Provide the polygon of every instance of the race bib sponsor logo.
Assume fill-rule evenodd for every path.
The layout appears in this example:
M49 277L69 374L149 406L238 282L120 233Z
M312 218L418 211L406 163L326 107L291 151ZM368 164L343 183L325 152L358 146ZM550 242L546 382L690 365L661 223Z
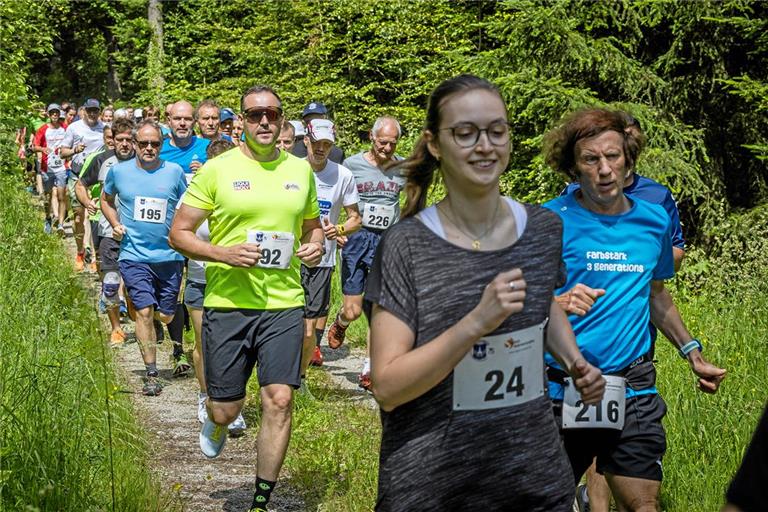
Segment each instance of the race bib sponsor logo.
M487 348L487 344L485 341L481 341L473 345L472 353L472 357L477 360L484 360L487 356L488 351Z

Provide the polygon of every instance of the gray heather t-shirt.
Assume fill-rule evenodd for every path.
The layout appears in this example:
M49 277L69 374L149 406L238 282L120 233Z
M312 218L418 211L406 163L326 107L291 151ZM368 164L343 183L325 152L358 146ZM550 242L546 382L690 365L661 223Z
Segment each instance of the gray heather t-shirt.
M364 157L364 151L351 156L344 161L343 165L353 172L360 200L359 208L362 215L365 215L364 203L389 206L393 206L395 210L394 219L389 225L396 223L400 218L399 197L402 189L406 183L406 179L397 168L384 171L378 167L370 164ZM402 157L396 157L399 161Z
M381 446L377 510L457 510L466 507L473 510L534 511L570 511L574 492L573 476L554 421L551 403L545 394L521 404L494 409L459 411L453 410L453 373L423 395L389 412L381 412L383 429ZM472 251L455 246L435 234L415 218L405 219L386 231L379 246L366 287L365 300L386 309L409 326L415 334L415 347L427 343L455 324L477 305L485 287L498 273L520 267L528 287L523 312L509 316L493 334L509 333L539 324L547 319L555 288L564 282L564 270L561 266L562 222L553 212L526 204L528 219L523 235L510 247L493 251Z

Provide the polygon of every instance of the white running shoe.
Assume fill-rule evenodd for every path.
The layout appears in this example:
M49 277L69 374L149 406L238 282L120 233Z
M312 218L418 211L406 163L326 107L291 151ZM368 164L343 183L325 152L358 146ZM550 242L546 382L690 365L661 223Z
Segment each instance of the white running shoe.
M228 425L228 429L230 436L237 437L243 435L247 427L243 417L242 413L239 413L237 418L233 422Z
M207 395L203 394L199 394L198 401L198 419L201 424L204 424L207 418L208 418L208 414L206 406Z
M208 458L214 458L220 455L226 442L227 436L227 428L216 424L207 417L201 429L199 436L200 448L204 455Z

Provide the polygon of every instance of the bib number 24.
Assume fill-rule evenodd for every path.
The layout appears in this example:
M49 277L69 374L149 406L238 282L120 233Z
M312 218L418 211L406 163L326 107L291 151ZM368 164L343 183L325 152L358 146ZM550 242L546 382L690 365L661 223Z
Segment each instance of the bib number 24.
M508 376L501 370L493 370L488 372L485 377L485 381L492 383L485 395L485 401L503 400L507 393L512 394L517 397L522 396L525 388L523 380L523 370L522 366L517 366L512 370Z

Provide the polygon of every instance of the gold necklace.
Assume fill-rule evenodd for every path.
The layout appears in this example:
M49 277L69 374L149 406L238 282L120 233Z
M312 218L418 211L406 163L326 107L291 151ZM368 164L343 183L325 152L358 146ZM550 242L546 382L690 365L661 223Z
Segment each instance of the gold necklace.
M476 237L463 230L453 219L444 208L440 209L440 202L435 206L445 216L448 221L466 237L470 240L472 240L472 249L478 251L481 247L481 240L492 230L495 225L495 221L499 210L501 201L497 201L496 208L489 226L482 234Z

